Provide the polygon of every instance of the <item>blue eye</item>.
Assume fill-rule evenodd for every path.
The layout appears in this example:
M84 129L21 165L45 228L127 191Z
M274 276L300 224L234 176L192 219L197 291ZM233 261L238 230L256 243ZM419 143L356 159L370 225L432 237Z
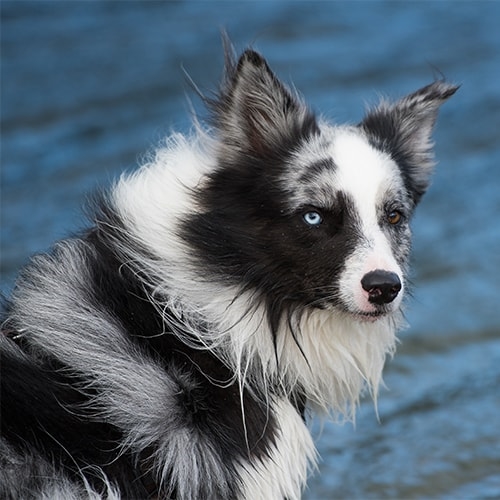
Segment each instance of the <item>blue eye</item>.
M321 224L322 220L322 216L318 212L314 211L308 211L310 212L306 212L303 216L304 220L308 225L313 226L317 226Z

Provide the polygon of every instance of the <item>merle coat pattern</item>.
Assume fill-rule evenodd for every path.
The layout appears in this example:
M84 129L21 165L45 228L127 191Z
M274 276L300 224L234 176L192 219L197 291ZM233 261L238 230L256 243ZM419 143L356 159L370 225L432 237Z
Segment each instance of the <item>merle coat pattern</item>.
M382 102L356 126L332 125L319 118L276 77L260 54L248 49L236 62L228 49L225 75L217 99L206 99L212 114L211 128L198 126L191 136L173 134L134 175L122 177L109 192L96 201L90 229L77 237L57 243L49 254L35 256L19 277L15 290L5 306L0 339L2 360L0 498L93 498L262 499L299 498L317 454L304 420L309 409L351 419L361 393L367 389L375 399L386 355L392 355L406 287L410 240L409 219L428 186L433 164L430 135L440 106L457 88L439 80L396 102Z

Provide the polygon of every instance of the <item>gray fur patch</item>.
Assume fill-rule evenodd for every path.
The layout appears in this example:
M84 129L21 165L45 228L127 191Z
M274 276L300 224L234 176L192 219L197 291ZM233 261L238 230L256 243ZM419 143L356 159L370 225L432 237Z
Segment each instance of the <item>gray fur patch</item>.
M228 496L230 476L205 436L193 433L175 396L192 382L186 376L173 371L169 373L151 358L145 356L128 340L119 323L106 311L99 309L91 295L87 264L91 247L78 239L58 243L54 256L39 256L16 290L13 299L15 313L11 319L21 327L22 334L29 342L34 354L41 357L52 356L83 375L85 380L97 391L90 406L86 406L84 414L94 414L95 418L108 420L124 432L123 447L138 453L152 446L155 450L152 460L154 474L165 489L167 496L174 491L182 499L197 498L203 492L205 498ZM168 484L162 481L167 477L171 478Z

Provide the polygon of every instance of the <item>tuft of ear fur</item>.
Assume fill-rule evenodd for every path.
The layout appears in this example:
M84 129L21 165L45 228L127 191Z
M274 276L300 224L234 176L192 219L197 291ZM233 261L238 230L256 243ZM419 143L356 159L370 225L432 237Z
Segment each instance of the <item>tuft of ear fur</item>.
M208 102L209 107L214 111L215 125L219 131L222 153L233 158L240 154L247 154L257 157L281 156L287 152L299 141L318 131L315 117L296 95L292 94L270 69L265 59L254 50L247 49L236 63L231 45L225 39L225 53L226 57L225 74L218 99Z
M414 203L418 203L428 186L434 165L433 143L431 137L432 131L437 118L439 107L458 90L458 86L439 80L424 87L394 103L383 101L374 109L369 111L360 125L374 146L390 154L400 168L409 193L413 197Z

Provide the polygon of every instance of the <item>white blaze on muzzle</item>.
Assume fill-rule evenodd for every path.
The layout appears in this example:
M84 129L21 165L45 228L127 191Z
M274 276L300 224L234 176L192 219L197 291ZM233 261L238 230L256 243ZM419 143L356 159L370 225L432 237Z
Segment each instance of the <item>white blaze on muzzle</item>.
M394 192L401 187L402 181L397 173L397 168L389 156L373 148L363 137L347 128L336 136L332 146L332 153L337 169L335 173L335 185L337 189L347 193L354 204L356 222L359 226L360 240L359 245L347 259L339 283L339 291L342 302L349 312L360 314L374 315L381 312L391 312L397 310L400 305L404 290L403 273L394 256L388 235L380 227L380 212L389 193Z

